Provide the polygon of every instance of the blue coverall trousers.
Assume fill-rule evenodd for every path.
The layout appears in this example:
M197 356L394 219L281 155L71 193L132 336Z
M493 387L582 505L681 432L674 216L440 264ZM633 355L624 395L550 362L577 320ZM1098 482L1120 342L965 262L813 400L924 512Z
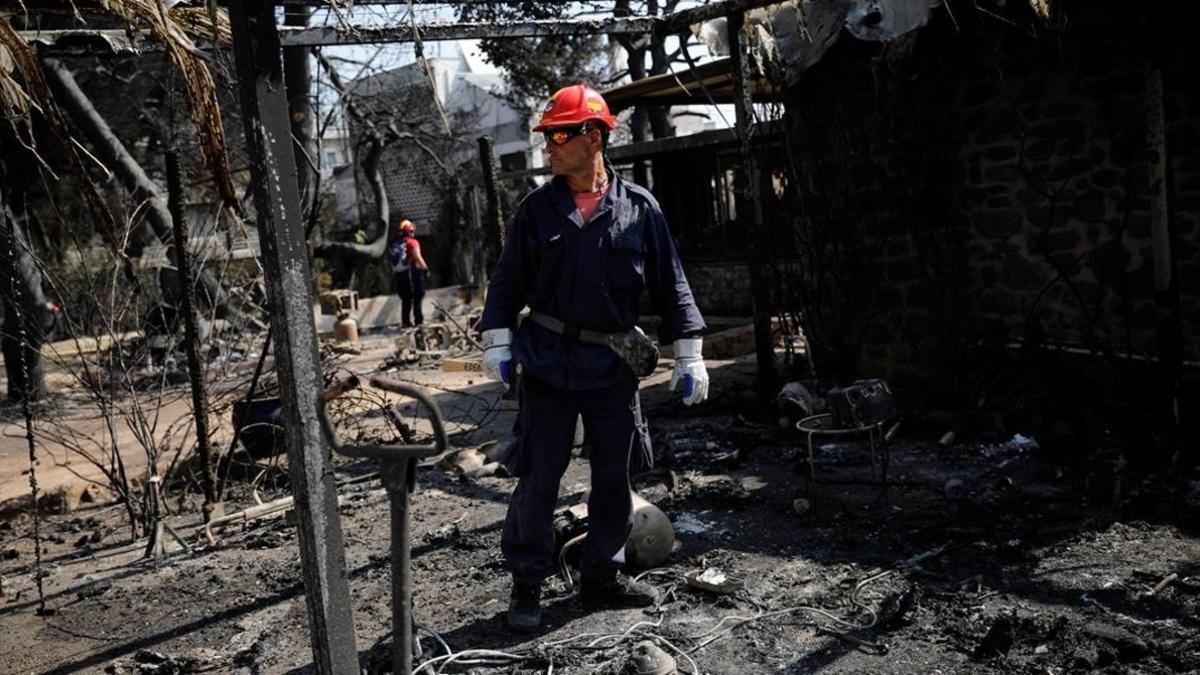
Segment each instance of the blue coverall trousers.
M640 420L636 378L630 372L627 378L602 389L577 391L559 389L528 377L524 382L520 423L521 431L510 468L520 479L510 501L502 537L502 551L516 584L537 585L556 571L553 519L561 478L570 461L577 417L581 415L590 452L591 488L588 504L589 521L588 534L582 545L581 572L586 577L612 577L624 562L624 547L630 530L631 496L628 476L630 456L635 446L636 420Z

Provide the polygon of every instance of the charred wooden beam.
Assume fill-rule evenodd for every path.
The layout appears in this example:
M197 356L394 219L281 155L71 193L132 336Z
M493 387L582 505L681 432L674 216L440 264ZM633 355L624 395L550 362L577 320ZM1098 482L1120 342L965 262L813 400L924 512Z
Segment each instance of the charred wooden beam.
M135 55L162 50L161 46L150 38L148 31L130 31L119 29L60 29L56 30L29 30L17 31L18 36L28 44L37 46L39 54L43 56L125 55Z
M604 34L644 34L650 32L663 35L680 32L697 23L778 3L780 0L725 0L661 16L535 20L503 24L487 23L431 23L417 26L423 41L489 38L543 37L553 35ZM146 32L120 29L62 29L58 30L18 31L23 38L60 54L139 53L158 48ZM281 34L284 47L331 44L357 44L377 42L412 42L412 26L405 24L396 26L282 28ZM275 5L289 7L330 7L328 0L276 0ZM357 5L387 5L406 6L409 0L360 0L350 3L338 3L337 8L351 8ZM416 5L439 5L470 4L473 0L413 0Z
M686 31L691 25L723 16L773 4L779 0L726 0L662 16L628 17L617 18L607 17L522 21L502 24L478 22L418 24L417 29L421 41L446 41L464 39L480 39L527 38L574 35L642 35L651 33L661 36ZM45 46L55 53L76 54L96 54L139 53L157 48L142 31L81 29L83 30L23 31L22 36ZM414 41L412 25L405 24L393 26L365 26L281 27L279 31L283 47L386 43L405 43ZM328 7L326 0L277 0L276 5L299 7ZM407 0L370 0L337 5L342 8L358 5L407 5ZM415 4L459 4L424 0Z
M275 0L276 6L296 6L320 8L334 6L338 9L348 9L357 6L385 6L389 5L404 6L410 5L409 0L331 0L310 0ZM479 2L477 0L411 0L412 5L466 5ZM518 4L519 0L515 0L509 4Z
M744 12L754 9L774 4L779 4L780 0L726 0L719 2L709 3L693 8L682 10L663 17L657 30L659 35L671 34L686 30L692 25L725 16L737 15L741 20ZM729 31L732 36L733 30L731 21Z
M735 128L711 130L683 136L670 137L616 146L606 151L606 156L615 163L627 162L637 159L651 159L662 154L705 148L716 149L740 144L739 136ZM497 173L496 180L501 182L524 179L530 177L550 175L551 171L549 165ZM757 124L755 134L760 144L769 138L778 144L781 132L777 125L765 122ZM469 186L483 184L479 181L465 183Z
M1177 254L1174 250L1177 240L1171 200L1171 166L1164 101L1165 93L1162 71L1157 63L1147 63L1145 75L1145 106L1148 190L1150 206L1151 242L1154 277L1154 295L1157 313L1156 325L1160 375L1169 388L1172 414L1177 431L1180 424L1180 384L1182 373L1182 329Z
M498 24L489 22L447 23L434 23L418 24L417 30L420 40L425 42L467 39L485 39L524 38L577 35L624 34L644 34L653 32L661 19L654 17L633 18L602 18L559 20L535 20ZM284 28L280 30L281 41L284 47L385 43L405 43L415 41L411 25L391 26L329 26L305 28Z
M310 292L311 274L293 152L280 45L273 4L267 0L243 0L229 5L248 153L250 159L263 262L270 297L272 333L276 338L276 369L280 386L291 483L299 521L298 532L315 670L323 674L357 673L359 668L346 571L344 544L331 463L332 449L318 422L322 381Z
M668 17L680 17L672 23L684 26L727 15L733 12L743 11L778 3L782 0L724 0L677 12ZM410 0L334 0L333 5L340 9L346 9L358 6L407 6ZM319 8L332 6L330 0L275 0L277 6L303 6ZM467 5L478 2L478 0L412 0L411 5ZM521 4L519 0L511 0L505 4L514 5Z
M1156 66L1152 65L1146 68L1145 83L1147 146L1151 232L1155 293L1160 294L1167 293L1174 283L1173 276L1174 269L1169 215L1168 164L1167 138L1164 105L1164 86L1161 70Z
M771 325L770 291L763 270L769 248L764 229L763 208L761 200L761 174L756 151L757 138L752 97L753 79L747 46L743 36L744 16L739 11L728 16L728 33L733 69L735 100L736 126L740 142L741 159L738 219L745 221L745 229L750 246L749 264L755 350L758 375L758 393L760 402L770 401L776 393L777 374ZM749 204L749 209L742 208L741 204Z
M487 202L487 216L489 229L496 235L494 240L497 244L493 250L498 256L506 242L505 219L496 176L496 165L493 142L490 136L485 135L478 139L483 180Z

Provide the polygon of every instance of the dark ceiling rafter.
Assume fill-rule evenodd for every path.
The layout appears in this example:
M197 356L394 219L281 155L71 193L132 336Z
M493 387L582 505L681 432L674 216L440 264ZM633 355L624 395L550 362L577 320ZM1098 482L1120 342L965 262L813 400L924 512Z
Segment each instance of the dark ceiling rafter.
M441 41L488 38L526 38L559 35L638 34L652 33L659 21L654 18L616 18L524 21L500 24L490 22L470 23L432 23L418 24L416 28L422 41ZM333 26L302 28L279 27L280 41L283 47L293 47L414 42L413 27L409 25L391 26L356 26L348 28Z
M693 24L774 4L780 4L780 0L725 0L679 11L663 16L527 21L506 24L484 23L429 23L417 26L422 41L492 38L526 38L559 35L640 34L652 33L661 36L687 31ZM400 26L334 26L299 28L279 27L281 44L285 47L410 42L414 40L411 24ZM303 5L317 7L329 5L321 0L281 0L280 4ZM364 4L406 6L406 0L387 2L375 0Z
M131 31L123 29L54 29L52 30L26 30L16 31L18 36L28 44L37 46L41 56L81 56L137 54L162 51L161 46L152 40L148 31Z
M317 8L335 7L340 10L353 8L359 6L394 6L403 7L409 4L408 0L355 0L350 3L339 3L331 5L330 0L275 0L276 6L301 6ZM726 0L716 3L708 2L700 6L683 10L675 13L689 12L700 10L715 10L713 17L721 16L730 11L774 4L778 4L786 0L770 0L766 2L759 2L755 0ZM479 4L479 0L412 0L412 5L442 5L446 6ZM514 5L522 4L521 0L493 0L493 4Z
M641 34L653 33L662 36L688 30L691 25L737 12L778 4L779 0L725 0L679 11L667 16L587 18L513 22L506 24L484 23L429 23L416 25L420 40L429 42L487 38L530 38L556 35ZM133 54L158 50L141 32L118 29L62 29L50 31L20 31L21 36L31 42L38 42L47 53L62 55L105 54ZM409 24L394 26L332 26L301 28L279 27L281 45L287 47L414 42L413 27ZM362 0L351 5L338 5L339 9L370 5L407 6L407 0ZM275 5L322 7L330 6L324 0L277 0ZM468 0L437 1L431 0L414 0L414 4L429 5L466 4Z
M355 0L351 3L338 3L331 6L340 10L345 9L351 9L358 6L405 6L409 4L408 0ZM329 8L332 4L327 0L275 0L276 6L295 6L319 8ZM479 0L412 0L412 5L462 5L477 4ZM506 4L520 4L516 1L503 3Z

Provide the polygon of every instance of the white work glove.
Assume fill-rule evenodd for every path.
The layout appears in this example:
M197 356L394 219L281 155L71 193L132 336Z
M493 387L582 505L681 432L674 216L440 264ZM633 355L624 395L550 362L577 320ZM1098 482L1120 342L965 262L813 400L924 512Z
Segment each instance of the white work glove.
M678 384L683 383L683 403L688 406L704 401L707 397L709 382L707 371L702 356L702 338L685 338L674 341L675 364L669 387L670 391L675 391Z
M485 375L494 380L498 380L507 385L511 380L511 372L509 371L513 357L511 349L512 330L507 328L484 330L482 334L484 350L483 364Z

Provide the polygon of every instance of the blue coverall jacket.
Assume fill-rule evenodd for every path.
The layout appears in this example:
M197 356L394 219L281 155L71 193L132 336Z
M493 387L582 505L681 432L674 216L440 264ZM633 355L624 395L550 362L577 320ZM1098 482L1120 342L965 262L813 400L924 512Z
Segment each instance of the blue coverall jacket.
M583 223L565 179L560 176L531 192L521 203L509 229L508 236L492 278L479 329L514 328L519 313L526 305L578 328L607 333L625 332L636 326L641 295L646 290L662 321L658 337L662 343L702 333L704 326L659 205L649 191L615 176L588 223ZM629 375L629 367L610 348L565 337L530 321L524 321L514 337L513 349L526 374L561 390L589 390L610 386Z

